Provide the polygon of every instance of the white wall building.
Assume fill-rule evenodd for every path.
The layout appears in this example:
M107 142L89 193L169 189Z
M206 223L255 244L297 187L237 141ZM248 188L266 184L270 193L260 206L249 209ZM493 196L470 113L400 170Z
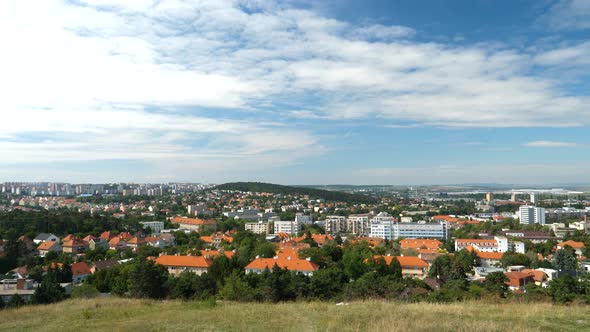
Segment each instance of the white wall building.
M270 232L270 223L268 222L259 221L259 222L246 223L245 226L245 230L250 231L256 234L269 234Z
M294 235L298 234L301 229L301 225L299 222L295 221L275 221L274 224L274 233L276 234L281 233L285 233L289 234Z
M448 223L444 221L437 223L398 223L389 221L380 222L371 224L370 233L370 237L377 237L391 240L401 238L420 238L443 239L448 238Z
M305 215L302 213L297 213L295 217L295 221L298 222L303 225L311 225L313 222L312 217L309 215Z
M148 228L149 227L152 233L159 234L164 228L164 222L158 221L149 221L147 222L140 222L140 223L144 228Z
M537 207L525 205L520 207L518 213L518 217L521 224L535 224L535 223L545 225L545 209Z

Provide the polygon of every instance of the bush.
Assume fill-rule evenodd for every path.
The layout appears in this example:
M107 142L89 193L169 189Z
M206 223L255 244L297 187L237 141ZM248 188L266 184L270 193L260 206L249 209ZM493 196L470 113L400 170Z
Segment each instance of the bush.
M98 297L100 293L99 292L94 286L87 284L82 284L82 285L74 287L71 294L72 298L82 298L87 299L94 298Z

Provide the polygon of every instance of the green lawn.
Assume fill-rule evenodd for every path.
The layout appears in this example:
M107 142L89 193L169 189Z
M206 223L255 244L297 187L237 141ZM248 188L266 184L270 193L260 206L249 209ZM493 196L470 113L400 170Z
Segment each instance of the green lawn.
M512 331L579 331L590 330L590 306L557 306L545 303L521 304L516 303L500 304L487 304L483 302L472 302L449 304L430 304L424 303L406 304L377 301L355 302L340 306L330 303L294 303L272 304L218 302L216 306L209 303L171 301L166 302L112 298L96 300L70 300L54 305L25 307L0 311L0 331L138 331L353 331Z

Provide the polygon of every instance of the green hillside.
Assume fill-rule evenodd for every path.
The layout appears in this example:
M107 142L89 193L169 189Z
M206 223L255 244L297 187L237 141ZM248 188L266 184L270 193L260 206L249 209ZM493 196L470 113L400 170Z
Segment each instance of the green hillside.
M487 304L483 301L447 304L409 303L389 303L381 301L357 302L339 306L326 302L269 304L261 303L213 303L137 300L112 298L92 300L71 300L47 306L31 306L0 311L0 331L223 331L435 331L582 331L590 329L590 307L581 305L567 306L557 306L545 303L520 303Z
M377 199L372 197L360 194L353 194L336 191L332 191L302 187L288 186L257 182L234 182L232 183L226 183L215 187L215 189L224 190L231 190L257 192L263 192L294 195L308 195L313 198L319 198L330 201L338 201L352 203L362 203L369 204L378 203Z

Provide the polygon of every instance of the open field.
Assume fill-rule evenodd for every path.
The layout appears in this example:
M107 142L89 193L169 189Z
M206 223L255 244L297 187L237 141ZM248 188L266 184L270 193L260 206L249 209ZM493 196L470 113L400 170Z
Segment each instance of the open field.
M174 301L165 302L142 300L133 300L113 298L96 300L71 300L54 305L32 306L0 311L0 331L198 331L402 331L418 330L423 331L573 331L590 330L590 306L556 306L544 303L532 304L488 304L481 302L472 302L449 304L414 303L410 304L388 303L378 301L358 302L337 306L332 303L289 303L275 304L241 303L182 302Z

